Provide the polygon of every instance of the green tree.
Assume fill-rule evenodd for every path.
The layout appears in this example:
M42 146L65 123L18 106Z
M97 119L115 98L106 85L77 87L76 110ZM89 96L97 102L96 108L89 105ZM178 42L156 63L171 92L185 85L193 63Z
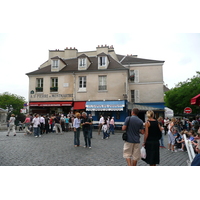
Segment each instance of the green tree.
M20 109L22 109L24 105L25 101L25 98L21 96L19 96L15 94L11 94L7 92L6 92L2 94L0 94L0 108L6 109L11 106L12 106L13 110L12 109L12 113L16 115L20 115Z
M187 107L191 107L193 111L193 114L199 114L199 106L191 105L190 102L191 98L192 98L197 95L200 94L200 72L196 72L197 74L191 78L190 78L183 82L179 82L175 87L165 93L165 105L173 110L175 114L183 114L184 108Z

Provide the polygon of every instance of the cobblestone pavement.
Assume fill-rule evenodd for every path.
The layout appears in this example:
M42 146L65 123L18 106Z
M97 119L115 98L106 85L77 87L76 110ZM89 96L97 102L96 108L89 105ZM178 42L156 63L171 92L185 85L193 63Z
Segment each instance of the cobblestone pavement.
M80 136L81 143L81 147L75 148L73 144L73 132L65 132L64 135L55 135L55 133L45 134L40 138L36 138L33 136L24 136L24 132L18 132L15 138L11 132L10 137L6 137L6 131L0 131L0 166L127 166L126 162L122 155L123 147L123 142L121 136L122 132L118 131L107 140L102 140L102 134L99 136L96 131L93 132L92 149L83 148L84 142L82 131ZM160 166L187 166L188 155L187 152L179 152L173 153L165 149L160 149ZM138 162L138 166L147 166L147 164L141 160ZM165 136L165 143L167 143L167 136ZM142 142L143 140L142 135L141 140Z

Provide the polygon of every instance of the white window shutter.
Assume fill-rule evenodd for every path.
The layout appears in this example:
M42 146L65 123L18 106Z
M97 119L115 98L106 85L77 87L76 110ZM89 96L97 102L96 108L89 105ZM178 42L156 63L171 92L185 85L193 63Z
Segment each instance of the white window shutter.
M134 70L135 76L135 83L139 83L139 70Z
M135 90L135 103L139 103L140 102L139 91L140 90Z

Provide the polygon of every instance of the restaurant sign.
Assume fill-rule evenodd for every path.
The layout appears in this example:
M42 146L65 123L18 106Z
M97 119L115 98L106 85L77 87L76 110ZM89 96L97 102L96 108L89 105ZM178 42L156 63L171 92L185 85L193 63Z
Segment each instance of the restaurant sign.
M45 98L50 99L53 98L51 99L56 98L62 98L73 97L73 94L32 94L31 93L30 98Z

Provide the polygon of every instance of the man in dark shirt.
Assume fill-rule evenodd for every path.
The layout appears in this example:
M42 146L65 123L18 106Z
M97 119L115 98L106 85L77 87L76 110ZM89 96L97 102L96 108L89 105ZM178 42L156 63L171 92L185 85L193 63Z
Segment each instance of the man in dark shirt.
M141 156L140 155L140 133L143 134L144 134L143 126L143 122L142 120L138 118L139 110L136 108L135 107L132 111L132 115L131 117L127 117L124 124L122 128L123 131L127 130L127 140L124 145L123 156L126 159L128 166L135 166L137 165L137 161L140 160Z
M54 118L55 126L56 134L58 134L58 128L60 132L62 134L63 134L61 126L61 123L59 114L56 114L56 117Z
M90 131L90 127L92 123L91 119L87 117L87 113L85 112L83 112L82 115L83 119L82 117L81 123L83 131L84 138L85 142L85 146L83 147L87 148L87 147L91 148L91 142Z

